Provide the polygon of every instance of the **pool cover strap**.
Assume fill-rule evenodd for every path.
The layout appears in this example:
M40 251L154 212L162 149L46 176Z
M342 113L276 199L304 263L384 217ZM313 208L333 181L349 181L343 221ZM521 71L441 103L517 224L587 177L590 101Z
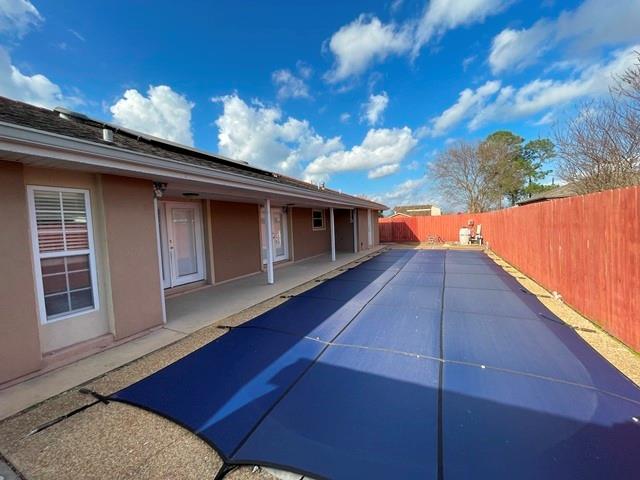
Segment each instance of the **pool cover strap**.
M173 420L209 443L221 456L224 464L215 478L221 479L237 465L265 465L317 478L352 479L424 478L630 478L640 469L640 463L634 449L640 442L640 426L631 420L640 410L640 393L636 386L603 359L535 297L520 290L520 284L481 252L429 250L391 250L368 260L301 293L146 378L113 394L109 399L135 405Z

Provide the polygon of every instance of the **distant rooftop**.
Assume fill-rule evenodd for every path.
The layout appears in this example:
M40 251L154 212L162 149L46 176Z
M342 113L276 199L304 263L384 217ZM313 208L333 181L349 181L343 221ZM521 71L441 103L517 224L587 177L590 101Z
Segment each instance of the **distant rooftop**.
M541 192L526 199L517 202L518 205L524 205L539 202L569 197L577 195L575 185L571 184L566 184L561 186Z
M395 215L396 214L412 216L423 216L440 215L441 212L439 207L429 204L422 204L420 205L402 205L394 207L393 211Z

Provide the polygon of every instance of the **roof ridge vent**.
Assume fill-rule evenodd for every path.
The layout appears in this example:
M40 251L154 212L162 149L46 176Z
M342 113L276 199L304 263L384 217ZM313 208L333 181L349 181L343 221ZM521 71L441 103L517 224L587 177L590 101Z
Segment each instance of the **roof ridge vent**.
M59 116L64 119L68 119L75 118L83 120L92 120L85 115L81 113L70 110L63 107L58 106L53 109L54 112L58 113Z
M114 131L108 128L103 128L102 131L102 137L103 141L111 143L113 143L114 137Z

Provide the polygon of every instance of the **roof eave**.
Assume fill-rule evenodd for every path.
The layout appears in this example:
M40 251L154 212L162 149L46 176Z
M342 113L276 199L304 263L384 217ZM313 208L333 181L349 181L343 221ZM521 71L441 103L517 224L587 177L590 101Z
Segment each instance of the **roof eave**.
M339 205L380 210L388 209L385 205L359 198L322 190L315 191L301 187L280 184L231 172L224 172L208 167L188 164L175 160L143 153L135 152L111 145L107 145L4 122L0 122L0 151L8 151L28 155L57 159L82 165L119 170L122 174L134 172L164 177L208 183L212 183L254 190L284 194Z

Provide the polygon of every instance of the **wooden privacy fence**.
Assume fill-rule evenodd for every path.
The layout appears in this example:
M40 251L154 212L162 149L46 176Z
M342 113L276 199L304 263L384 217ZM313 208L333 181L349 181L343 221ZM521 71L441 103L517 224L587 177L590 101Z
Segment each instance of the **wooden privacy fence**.
M484 240L494 252L549 290L559 292L566 302L634 349L640 352L640 187L631 187L478 214L460 214L435 217L399 217L380 219L380 242L427 241L429 235L438 235L445 241L457 241L459 229L472 219L476 225L481 223Z

